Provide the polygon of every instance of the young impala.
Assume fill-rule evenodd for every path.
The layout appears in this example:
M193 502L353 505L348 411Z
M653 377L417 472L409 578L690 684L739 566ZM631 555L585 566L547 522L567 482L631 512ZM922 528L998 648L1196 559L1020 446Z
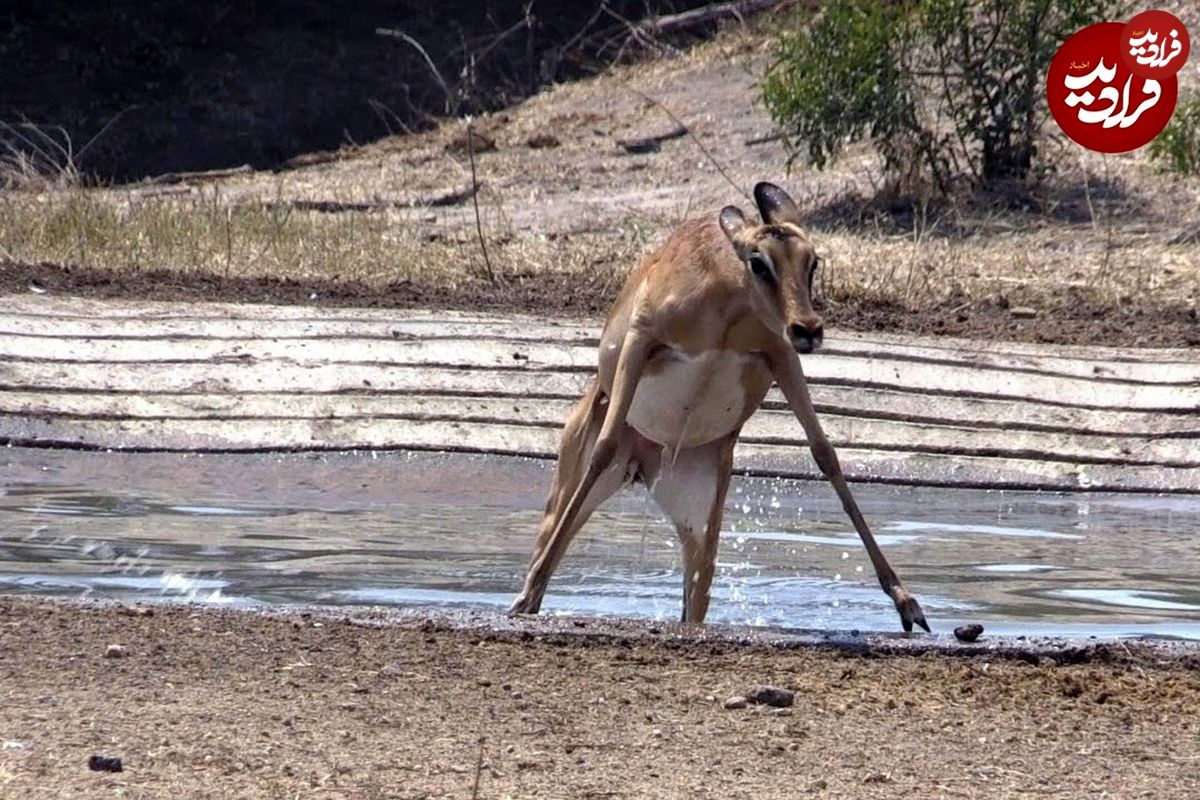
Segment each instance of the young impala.
M845 481L834 450L818 422L797 353L812 353L822 342L823 324L812 308L811 291L817 257L801 227L799 209L785 191L769 183L759 183L753 193L764 224L751 224L737 207L728 206L716 217L688 221L628 278L606 322L601 338L598 375L568 418L561 438L556 474L523 590L511 606L512 613L538 613L549 579L574 535L598 506L628 482L640 479L677 528L684 562L683 622L703 623L708 608L724 502L731 475L734 446L744 423L759 407L773 381L777 383L805 433L818 467L831 481L867 551L884 592L892 598L906 632L915 624L929 630L918 601L907 591L877 545Z

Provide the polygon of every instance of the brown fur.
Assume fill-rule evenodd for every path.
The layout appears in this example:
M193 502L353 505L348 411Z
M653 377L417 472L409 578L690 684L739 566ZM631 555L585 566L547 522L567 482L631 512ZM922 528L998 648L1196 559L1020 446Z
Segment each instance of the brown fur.
M598 376L567 420L560 446L558 467L524 588L512 606L513 613L538 613L548 581L571 539L598 505L637 475L676 524L684 555L683 621L700 623L706 615L724 502L732 468L732 451L743 424L757 409L773 381L777 383L804 430L818 466L833 484L871 559L882 588L893 599L906 631L916 623L929 630L919 605L888 564L857 507L814 411L797 353L819 347L823 324L813 309L808 285L817 260L793 200L775 186L759 183L754 194L765 224L752 226L735 207L726 207L719 216L688 221L630 275L615 303L602 333ZM672 439L653 430L664 422L645 415L668 403L677 403L681 419ZM639 388L648 393L649 401L636 405ZM690 429L693 415L702 421ZM754 274L752 261L764 275Z

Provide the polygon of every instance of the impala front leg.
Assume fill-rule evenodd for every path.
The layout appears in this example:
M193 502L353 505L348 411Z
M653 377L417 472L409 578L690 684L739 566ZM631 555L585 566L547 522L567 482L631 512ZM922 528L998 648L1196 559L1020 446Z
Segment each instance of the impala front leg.
M617 364L612 389L603 423L591 452L584 475L559 516L553 529L538 553L529 571L522 591L510 608L510 613L537 613L547 584L569 541L584 504L600 476L609 468L620 447L620 439L633 398L649 352L650 338L636 329L632 329L625 336Z
M863 543L872 563L883 591L892 598L906 632L911 631L915 623L928 632L930 629L918 602L906 589L887 561L860 512L842 473L835 450L827 439L816 415L798 357L794 352L785 351L772 360L775 378L791 409L803 427L817 465L832 484Z

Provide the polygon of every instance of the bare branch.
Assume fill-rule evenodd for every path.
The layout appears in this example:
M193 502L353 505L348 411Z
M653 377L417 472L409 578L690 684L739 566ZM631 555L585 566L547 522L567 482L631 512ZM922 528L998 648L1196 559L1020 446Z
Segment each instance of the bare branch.
M769 10L785 8L796 4L799 0L741 0L737 2L715 3L699 8L671 15L645 20L638 23L638 27L658 33L667 33L707 24L729 16L741 20L747 16Z
M453 93L449 86L442 76L436 65L423 46L415 39L409 35L397 29L377 28L376 34L399 39L413 47L423 58L435 79L444 93L446 100L446 114L450 113L453 106Z

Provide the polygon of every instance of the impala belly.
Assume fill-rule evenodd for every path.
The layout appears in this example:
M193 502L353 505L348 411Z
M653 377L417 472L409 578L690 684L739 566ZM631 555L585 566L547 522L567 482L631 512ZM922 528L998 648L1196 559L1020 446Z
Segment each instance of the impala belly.
M756 410L772 379L761 356L756 354L712 350L693 355L669 348L656 354L641 376L626 421L643 436L662 445L685 448L702 445L733 432Z

